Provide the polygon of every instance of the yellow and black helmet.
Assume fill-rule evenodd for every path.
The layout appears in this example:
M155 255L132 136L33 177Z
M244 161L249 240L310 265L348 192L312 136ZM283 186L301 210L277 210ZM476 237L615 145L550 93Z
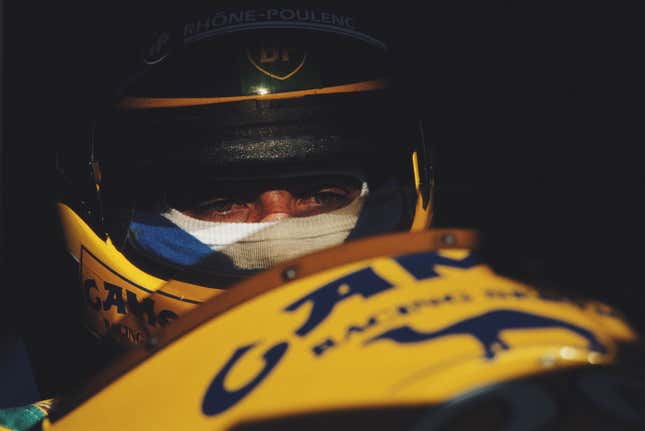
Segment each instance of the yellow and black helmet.
M235 182L331 175L353 178L370 187L357 222L346 240L395 231L423 230L429 227L432 210L432 175L430 149L423 137L423 127L413 101L394 77L392 62L395 52L381 14L341 3L272 2L225 5L222 1L218 6L194 7L187 13L172 11L142 47L138 67L119 87L115 103L97 115L88 149L82 151L80 180L64 162L60 169L71 185L59 203L68 248L84 268L89 262L104 269L89 272L116 275L125 283L154 291L164 280L173 279L219 289L261 268L234 272L206 246L185 235L160 214L172 202L189 200L209 185ZM85 276L85 294L92 296L97 290ZM191 298L179 292L178 298Z

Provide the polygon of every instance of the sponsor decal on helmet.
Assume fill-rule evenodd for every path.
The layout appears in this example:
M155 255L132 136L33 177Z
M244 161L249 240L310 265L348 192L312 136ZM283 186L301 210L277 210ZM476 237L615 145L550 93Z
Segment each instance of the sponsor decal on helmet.
M183 28L183 35L185 43L189 43L212 37L217 35L241 31L263 29L297 29L314 30L334 33L354 38L383 49L387 49L386 45L381 41L371 36L358 28L355 17L327 10L303 8L269 8L263 9L223 10L208 16L198 18L186 23Z
M84 248L81 249L81 284L86 305L87 321L91 331L99 335L106 335L109 331L114 331L131 343L138 344L145 342L146 334L139 328L134 328L119 322L126 314L133 314L140 322L142 328L153 328L162 327L177 319L179 310L159 309L157 302L149 297L150 291L120 276Z
M267 40L259 40L255 43L246 47L240 55L240 79L242 95L261 95L321 87L320 71L315 62L310 61L311 57L300 41L285 39L275 37Z
M143 57L143 61L147 64L151 65L159 63L165 59L170 54L170 48L171 32L162 32L153 35L151 44L144 50Z
M260 72L272 78L279 80L286 80L290 78L303 68L307 57L307 52L299 49L281 45L278 40L273 43L261 43L258 47L247 48L246 53L248 61Z

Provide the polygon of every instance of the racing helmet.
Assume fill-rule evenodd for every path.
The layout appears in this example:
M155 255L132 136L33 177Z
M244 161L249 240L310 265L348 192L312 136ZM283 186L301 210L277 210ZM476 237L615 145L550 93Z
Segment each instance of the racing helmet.
M242 6L238 3L231 7L196 7L185 13L172 12L142 45L137 68L119 85L112 103L97 114L90 131L89 146L71 156L61 153L58 162L64 186L59 202L59 212L68 249L81 266L81 284L89 307L97 310L141 308L144 296L170 279L185 281L186 291L165 293L180 301L196 303L239 280L279 262L345 241L384 233L428 229L431 220L433 184L430 149L424 140L423 127L414 101L395 74L396 52L380 15L347 5L325 6L294 3ZM255 185L270 182L306 182L310 179L351 182L360 192L354 203L327 214L290 219L269 227L255 223L232 223L222 235L234 239L214 247L198 233L210 230L210 222L187 217L184 209L202 203L214 189L224 193L240 184ZM277 239L288 253L260 251L264 260L253 259L259 245ZM320 236L331 235L329 241L315 242L307 232ZM154 318L157 323L168 322L176 312ZM252 238L239 247L239 238Z

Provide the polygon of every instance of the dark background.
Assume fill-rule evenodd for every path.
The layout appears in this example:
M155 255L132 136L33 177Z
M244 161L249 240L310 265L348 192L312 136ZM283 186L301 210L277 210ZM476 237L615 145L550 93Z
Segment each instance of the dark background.
M645 323L641 259L641 210L643 171L638 149L644 142L634 124L640 112L634 108L638 58L643 52L635 49L636 25L631 25L628 11L607 10L602 7L528 2L466 0L447 2L422 2L426 9L400 2L392 3L393 26L408 40L410 79L417 83L425 114L427 137L435 147L437 176L435 226L473 227L484 233L484 255L498 271L549 287L594 296L617 306L641 329ZM64 368L74 354L70 332L71 318L57 314L72 287L58 275L68 258L62 254L50 201L55 147L61 143L85 145L92 109L123 71L123 63L138 55L131 42L155 11L154 2L33 2L13 0L4 4L4 63L2 188L3 230L0 324L44 342L53 365Z

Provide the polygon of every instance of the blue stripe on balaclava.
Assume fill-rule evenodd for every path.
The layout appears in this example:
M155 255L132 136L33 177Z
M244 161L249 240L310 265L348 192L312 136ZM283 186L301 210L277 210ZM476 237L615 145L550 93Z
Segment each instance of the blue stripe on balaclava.
M169 262L186 267L195 265L213 253L212 249L162 216L158 213L135 212L129 227L129 232L133 239L141 250L150 255L157 256Z

